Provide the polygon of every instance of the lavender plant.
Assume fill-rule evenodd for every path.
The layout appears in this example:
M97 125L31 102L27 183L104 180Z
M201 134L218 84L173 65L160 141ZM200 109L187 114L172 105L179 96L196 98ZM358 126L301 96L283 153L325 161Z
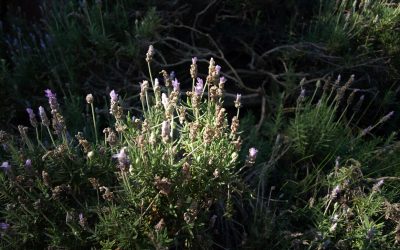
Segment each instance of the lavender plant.
M2 157L0 189L3 209L1 214L2 246L6 248L52 248L69 247L74 248L91 247L140 249L153 247L158 249L172 247L194 248L201 245L205 248L220 244L238 246L244 236L237 209L242 206L246 196L246 187L239 175L255 164L258 152L257 148L250 148L247 158L240 167L239 153L242 141L239 134L239 110L241 106L240 94L234 103L238 110L229 124L223 98L225 79L212 57L205 81L197 76L197 66L195 57L190 71L193 85L185 94L180 81L163 70L161 74L165 86L156 78L152 79L151 64L155 51L151 45L146 56L150 78L140 83L142 111L137 117L125 112L121 96L114 89L110 93L109 112L114 121L103 130L104 141L100 139L93 95L86 95L86 101L91 107L92 117L91 121L95 136L91 142L82 131L72 137L66 125L66 119L56 94L50 89L45 90L50 112L40 105L36 115L34 109L28 108L27 113L32 129L19 125L20 137L15 139L1 130Z
M241 146L241 139L238 133L239 117L234 115L230 126L228 122L226 111L223 107L223 93L226 80L221 74L220 68L211 57L206 79L197 78L196 58L193 58L190 71L193 85L186 93L182 93L181 83L177 78L173 78L165 71L160 71L165 85L161 86L160 81L151 77L151 62L154 55L154 50L151 45L145 59L149 64L150 81L145 80L140 84L141 90L140 96L143 112L143 119L122 115L120 98L113 90L110 94L111 99L110 112L115 117L115 128L105 132L107 138L114 129L121 135L115 143L109 143L114 155L118 178L121 188L113 197L100 215L100 222L95 230L98 240L109 247L132 248L149 248L164 249L172 246L180 248L192 248L201 246L205 249L217 244L214 238L218 229L225 228L224 234L229 235L229 228L234 228L235 207L242 203L237 198L244 191L244 184L241 180L238 171L238 156ZM245 166L250 168L256 160L257 149L251 148ZM240 97L235 103L239 111L240 105Z

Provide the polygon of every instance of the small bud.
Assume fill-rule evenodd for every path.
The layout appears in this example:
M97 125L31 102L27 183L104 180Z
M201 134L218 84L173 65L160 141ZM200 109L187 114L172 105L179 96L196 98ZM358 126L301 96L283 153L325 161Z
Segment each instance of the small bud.
M94 99L92 94L88 94L86 97L86 101L88 104L92 104Z
M87 153L87 156L89 159L93 158L94 154L94 153L95 152L91 151Z

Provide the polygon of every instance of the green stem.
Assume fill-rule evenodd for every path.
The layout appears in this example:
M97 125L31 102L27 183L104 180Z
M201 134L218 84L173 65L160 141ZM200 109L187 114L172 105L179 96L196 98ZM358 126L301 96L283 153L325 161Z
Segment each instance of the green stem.
M46 126L48 132L51 140L54 147L56 147L56 144L50 130L49 126Z
M92 116L94 129L95 135L96 144L98 141L98 137L97 128L95 116L94 107L93 103L91 103Z

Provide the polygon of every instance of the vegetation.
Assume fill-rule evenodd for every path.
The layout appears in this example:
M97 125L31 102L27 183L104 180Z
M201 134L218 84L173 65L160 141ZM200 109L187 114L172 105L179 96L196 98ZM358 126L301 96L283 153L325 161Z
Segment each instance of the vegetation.
M0 48L0 201L0 247L4 249L310 249L399 249L400 233L400 143L398 134L399 108L399 45L400 3L394 0L364 1L202 1L144 2L123 0L111 1L67 1L56 4L44 0L35 15L15 3L9 3L2 13Z

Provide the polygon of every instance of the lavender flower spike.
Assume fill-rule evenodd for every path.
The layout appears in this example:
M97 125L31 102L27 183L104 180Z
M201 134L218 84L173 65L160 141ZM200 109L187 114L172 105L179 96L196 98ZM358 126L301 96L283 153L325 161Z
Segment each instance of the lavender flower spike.
M33 127L37 127L38 123L37 122L36 117L32 109L31 108L27 108L26 110L29 116L30 122Z
M235 106L236 108L240 108L241 106L241 94L237 94L236 98L235 102L234 100Z
M124 147L123 147L118 154L113 155L113 158L117 158L118 159L119 167L122 170L126 170L129 165L129 161L126 152L125 153L126 148Z
M178 80L177 79L176 77L173 81L172 79L173 90L177 92L180 90L180 84Z
M217 65L215 67L215 71L216 75L219 75L220 74L221 66Z
M0 225L0 230L4 230L3 231L7 230L10 226L8 223L1 222Z
M256 148L253 147L249 149L249 158L254 161L256 158L258 151Z
M198 77L197 80L195 88L195 93L198 97L199 96L201 95L203 90L204 84L202 79Z
M46 89L48 90L45 90L45 95L48 99L52 113L53 115L53 113L57 113L59 109L59 106L57 100L55 92L54 94L50 89Z
M32 167L32 163L31 159L27 159L25 163L25 167L28 168Z
M39 108L39 115L41 118L42 124L47 127L51 124L50 123L45 111L43 107L41 105Z
M6 172L7 172L11 169L11 165L7 162L3 162L1 166L0 167L1 168Z
M110 93L111 101L116 102L118 101L118 95L113 89Z

